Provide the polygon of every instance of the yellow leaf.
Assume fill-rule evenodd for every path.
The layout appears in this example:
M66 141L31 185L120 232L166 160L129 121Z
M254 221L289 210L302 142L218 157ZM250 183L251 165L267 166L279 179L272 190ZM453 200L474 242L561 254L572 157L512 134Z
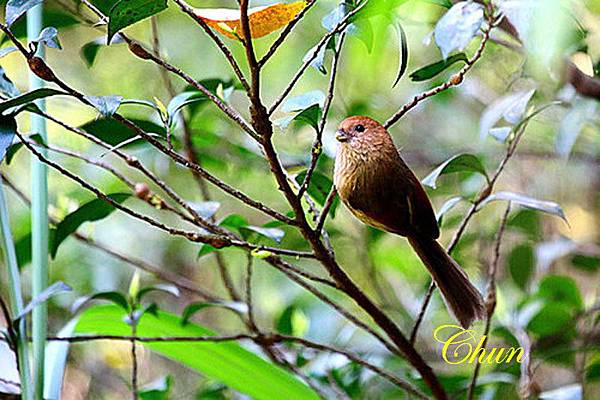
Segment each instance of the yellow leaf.
M252 38L259 38L269 34L291 22L307 5L305 0L288 4L282 3L278 3L267 6L255 7L248 10L250 29ZM196 15L214 29L228 37L234 39L239 39L238 36L243 37L243 34L240 21L241 13L239 9L193 9Z

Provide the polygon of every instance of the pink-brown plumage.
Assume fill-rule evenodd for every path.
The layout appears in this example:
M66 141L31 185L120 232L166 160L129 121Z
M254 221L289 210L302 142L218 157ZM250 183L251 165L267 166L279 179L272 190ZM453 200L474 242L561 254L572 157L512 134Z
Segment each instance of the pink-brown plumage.
M406 237L432 275L451 310L463 326L468 326L474 320L484 317L484 308L481 296L460 267L443 249L436 240L439 236L439 230L433 209L426 193L418 180L402 159L386 129L376 121L368 117L356 116L345 119L340 125L336 137L340 143L336 157L334 177L334 184L342 201L357 218L370 226Z

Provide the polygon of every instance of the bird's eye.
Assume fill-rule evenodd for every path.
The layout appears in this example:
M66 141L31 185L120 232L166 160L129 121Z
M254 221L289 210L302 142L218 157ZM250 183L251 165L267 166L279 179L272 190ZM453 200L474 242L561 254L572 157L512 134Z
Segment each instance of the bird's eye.
M363 132L365 131L365 127L364 126L359 124L359 126L358 124L355 128L355 130L358 132Z

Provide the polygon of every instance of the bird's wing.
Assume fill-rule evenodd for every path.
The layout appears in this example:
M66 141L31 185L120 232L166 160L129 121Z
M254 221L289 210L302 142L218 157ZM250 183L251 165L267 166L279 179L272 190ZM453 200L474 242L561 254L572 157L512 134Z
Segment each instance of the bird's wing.
M411 225L416 231L429 237L435 239L439 238L440 233L436 218L430 201L424 189L416 177L413 176L415 183L412 187L413 189L408 195L407 199L409 208Z

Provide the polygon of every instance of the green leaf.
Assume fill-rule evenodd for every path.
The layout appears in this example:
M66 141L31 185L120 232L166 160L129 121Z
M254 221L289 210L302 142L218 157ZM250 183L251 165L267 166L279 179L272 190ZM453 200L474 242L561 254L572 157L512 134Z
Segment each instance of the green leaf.
M138 392L140 400L169 400L169 394L171 390L172 384L172 380L171 376L167 376L159 379L143 387L141 391Z
M593 273L597 271L600 267L600 258L595 256L582 254L578 254L573 256L571 260L571 264L575 267L579 269L584 271Z
M199 258L205 255L209 254L213 252L218 251L218 249L208 244L202 244L199 251L197 255L197 258Z
M544 277L540 283L537 295L547 301L547 302L558 303L571 307L577 311L583 310L583 303L579 289L575 281L571 277L555 275L549 275Z
M129 313L130 307L129 303L124 295L118 292L114 291L108 291L96 293L90 296L81 297L74 302L71 307L71 313L75 313L79 312L82 308L90 303L95 300L105 300L110 302L118 306L124 310Z
M600 380L600 360L596 360L596 361L592 363L586 367L586 381L596 381Z
M310 388L284 369L266 361L234 342L173 342L169 343L147 342L144 346L155 352L180 363L212 379L222 382L235 390L245 394L256 400L290 400L318 399L317 395ZM82 314L76 329L77 334L96 334L127 335L131 334L131 327L123 322L124 312L114 305L92 307ZM213 331L195 324L181 325L179 316L158 310L156 317L147 313L141 320L137 328L138 335L150 337L173 336L183 337L188 336L206 336L215 335Z
M533 275L535 268L535 259L534 252L531 246L526 244L522 244L513 248L510 253L507 261L510 274L513 281L518 287L524 290L526 289Z
M83 223L101 220L111 214L115 209L112 205L101 199L94 199L78 208L78 209L68 215L57 225L55 234L50 246L51 257L54 258L60 245L66 238L77 230ZM108 194L109 198L120 204L132 195L125 193Z
M111 8L109 13L108 34L107 42L110 43L113 36L119 31L133 24L156 14L167 9L168 5L166 0L120 0Z
M35 100L57 95L70 95L67 93L59 90L48 88L41 88L23 94L4 101L0 103L0 113L3 114L6 110L31 103Z
M572 327L573 316L570 311L570 308L561 303L548 303L541 308L532 318L527 325L527 329L539 337L546 337L566 330L567 328Z
M294 305L287 306L279 317L276 326L279 333L287 335L303 336L307 332L309 325L309 319L301 309Z
M6 25L10 27L15 21L23 15L30 9L37 5L42 3L44 0L8 0L6 7L5 15L6 21Z
M400 53L400 60L398 72L395 80L392 87L395 87L405 73L408 66L409 55L408 42L405 31L400 23L396 23L396 31L398 35L398 40L400 48L399 55Z
M43 20L45 25L54 27L58 29L70 27L79 24L79 20L73 16L60 10L44 7L43 12ZM15 37L20 39L27 37L26 20L24 17L15 22L11 27L11 31ZM0 45L10 40L5 34L0 41Z
M60 281L58 281L45 289L30 301L27 305L21 312L21 313L14 318L14 322L19 320L28 314L36 307L41 304L45 302L50 298L60 293L63 293L72 290L71 287Z
M81 48L80 54L86 64L88 68L92 67L98 54L99 50L103 47L107 46L106 37L103 36L87 43ZM111 44L123 43L124 42L121 37L118 37L113 39Z
M568 224L568 221L560 205L554 202L539 200L522 194L506 191L501 191L490 195L485 200L481 202L480 207L483 207L491 202L500 200L509 201L527 208L547 213L558 216Z
M17 130L17 126L15 118L10 116L4 116L0 115L0 164L11 146L14 137Z
M135 131L120 123L112 118L100 118L88 122L79 127L96 137L109 144L115 146L126 141L130 141L139 136ZM153 134L157 134L163 137L166 135L164 127L146 120L134 119L129 120L146 132ZM147 143L141 139L127 144L131 146L137 144L142 144Z
M326 176L315 171L312 175L310 183L307 189L307 193L320 205L323 206L331 189L333 182ZM330 209L331 217L335 216L335 211L339 203L339 198L337 195ZM296 182L302 184L306 176L306 170L297 174L295 177Z
M240 228L248 226L249 224L245 218L237 214L233 214L226 217L219 222L218 225L233 229L239 230Z
M9 146L7 150L6 151L6 163L8 166L16 154L24 145L22 142L16 142ZM44 144L43 139L40 134L33 134L27 138L39 144ZM2 158L0 156L0 162ZM0 137L0 141L1 143L1 139ZM0 120L1 122L1 117Z
M247 304L239 302L194 302L186 306L182 314L181 321L180 320L181 325L187 325L192 317L197 313L207 308L216 307L221 307L235 312L239 314L244 314L248 312Z
M510 218L507 224L507 226L514 229L519 230L527 234L530 238L535 240L540 238L540 220L539 213L533 210L527 209L522 209L517 212Z
M280 243L285 235L285 233L283 230L276 228L261 227L259 226L249 225L241 228L241 229L250 231L272 240L278 243Z
M489 182L489 178L485 169L482 163L477 156L466 153L454 156L443 163L434 170L426 177L422 180L422 184L430 187L436 190L436 182L440 175L459 172L472 172L482 174Z
M409 75L412 81L417 82L424 81L432 78L439 74L454 64L460 61L465 62L468 60L467 56L463 53L458 53L434 63L428 65L417 70L413 72Z

